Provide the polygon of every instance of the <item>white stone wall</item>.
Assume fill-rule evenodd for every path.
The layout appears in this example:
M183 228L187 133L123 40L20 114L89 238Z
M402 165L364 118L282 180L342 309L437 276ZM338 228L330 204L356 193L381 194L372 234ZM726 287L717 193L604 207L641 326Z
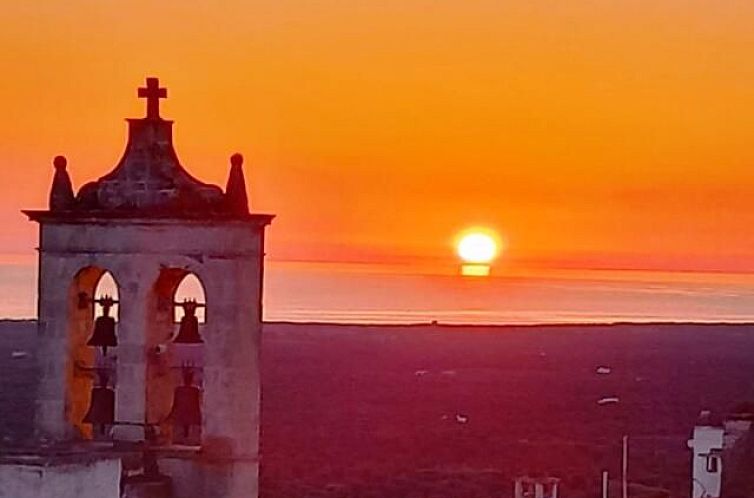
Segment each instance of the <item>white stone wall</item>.
M46 465L18 464L0 464L0 498L118 498L120 492L119 488L121 469L120 459L106 459L89 463L75 464Z
M720 497L722 478L722 461L719 456L723 446L724 428L715 426L695 426L692 440L689 440L688 445L692 452L692 473L691 494L692 498L713 498ZM708 472L708 455L713 452L718 455L717 472Z

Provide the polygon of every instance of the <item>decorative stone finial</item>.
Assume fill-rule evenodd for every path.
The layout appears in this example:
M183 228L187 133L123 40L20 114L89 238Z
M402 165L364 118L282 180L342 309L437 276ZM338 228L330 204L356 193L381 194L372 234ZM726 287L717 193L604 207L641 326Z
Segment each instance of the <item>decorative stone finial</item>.
M54 166L56 170L65 170L67 165L67 161L65 157L66 156L59 155L54 158L53 163Z
M225 197L226 205L229 212L233 214L241 215L249 213L249 208L244 175L242 166L243 164L243 156L239 153L235 153L230 157L231 167L226 188Z
M71 181L66 169L67 161L64 156L59 155L54 158L53 163L55 170L51 189L49 197L49 209L52 211L59 211L72 209L75 204L75 199Z

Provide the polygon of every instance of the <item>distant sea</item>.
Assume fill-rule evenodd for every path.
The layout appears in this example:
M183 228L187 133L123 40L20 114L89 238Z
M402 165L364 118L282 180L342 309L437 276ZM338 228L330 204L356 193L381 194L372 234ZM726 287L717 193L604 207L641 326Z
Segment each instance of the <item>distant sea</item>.
M754 322L754 274L667 272L624 270L548 270L513 273L493 270L490 277L464 277L454 274L417 274L408 269L361 264L299 263L269 261L266 268L264 317L266 321L380 323L411 323L437 321L441 323L497 324L648 322ZM36 260L32 257L0 256L0 318L33 318L36 314Z
M595 270L555 270L514 273L494 270L490 277L463 277L453 274L438 275L412 273L411 269L359 264L299 263L268 261L265 274L264 319L270 321L376 323L409 323L437 321L442 323L497 324L652 322L754 322L754 274ZM36 260L32 257L0 257L0 318L32 318L36 316Z

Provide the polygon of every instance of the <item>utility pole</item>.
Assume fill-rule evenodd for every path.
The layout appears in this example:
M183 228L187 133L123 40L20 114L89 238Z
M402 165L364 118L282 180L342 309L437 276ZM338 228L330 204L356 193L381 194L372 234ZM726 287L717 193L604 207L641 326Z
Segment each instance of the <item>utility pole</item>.
M628 436L624 435L622 439L622 498L628 498L628 482L627 478L628 466Z
M608 490L609 482L608 471L603 469L602 474L602 498L608 498Z

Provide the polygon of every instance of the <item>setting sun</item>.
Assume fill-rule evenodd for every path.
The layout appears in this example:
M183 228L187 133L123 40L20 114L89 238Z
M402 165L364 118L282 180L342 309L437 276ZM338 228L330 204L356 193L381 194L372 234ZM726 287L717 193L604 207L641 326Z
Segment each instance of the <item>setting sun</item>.
M489 263L494 259L498 252L498 244L492 236L484 232L474 231L462 236L459 241L457 247L457 251L460 258L466 263L483 264Z
M754 1L328 0L129 1L4 1L0 22L0 96L0 458L0 498L219 498L534 497L754 498L754 378L754 286Z

